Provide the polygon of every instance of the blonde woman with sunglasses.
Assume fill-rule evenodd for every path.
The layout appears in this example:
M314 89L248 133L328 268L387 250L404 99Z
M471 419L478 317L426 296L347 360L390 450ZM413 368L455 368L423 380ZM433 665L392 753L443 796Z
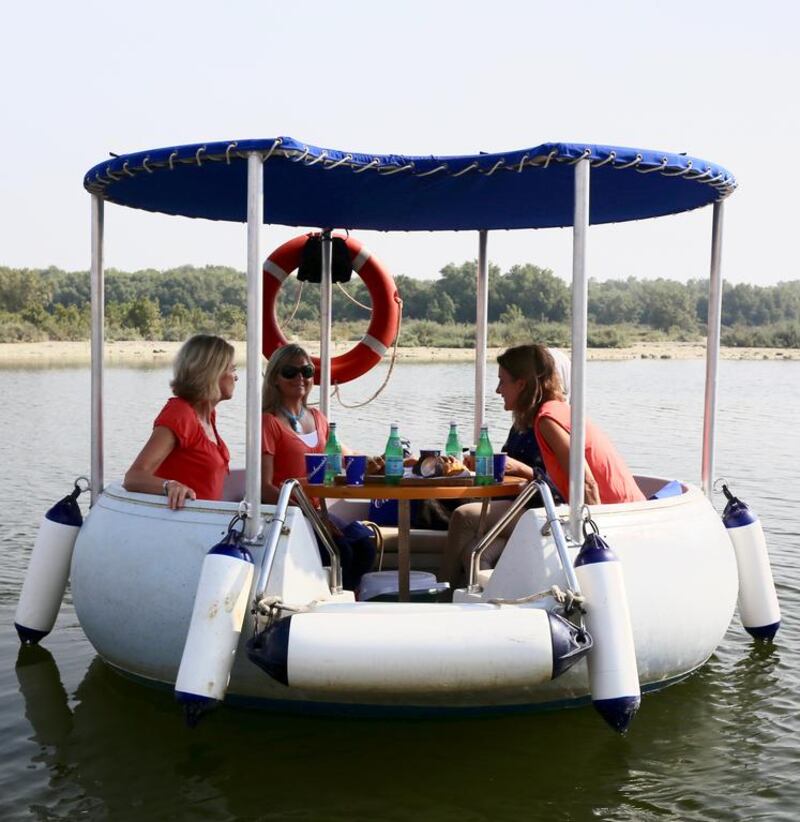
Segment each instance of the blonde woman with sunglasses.
M307 405L307 400L313 386L314 366L307 352L297 344L288 344L272 352L264 380L262 398L262 502L276 503L281 484L287 479L305 476L305 453L323 453L328 435L328 420L320 411Z
M307 352L297 344L289 344L276 350L270 358L264 381L262 400L262 502L276 503L281 485L287 479L305 476L305 453L324 453L329 431L328 421L322 412L307 405L307 400L313 385L314 367ZM356 589L363 574L373 567L375 552L372 540L352 539L354 535L348 530L361 523L348 524L329 513L327 519L331 534L339 546L344 586L349 589ZM324 563L328 556L320 551Z

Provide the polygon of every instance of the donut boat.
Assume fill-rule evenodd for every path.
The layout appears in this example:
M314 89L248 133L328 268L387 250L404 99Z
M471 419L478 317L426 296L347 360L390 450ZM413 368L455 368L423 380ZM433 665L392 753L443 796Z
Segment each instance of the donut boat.
M221 700L303 712L466 713L575 706L592 701L613 729L624 732L639 706L641 693L667 686L699 669L719 645L738 604L754 641L772 641L781 618L759 519L737 499L722 518L712 504L723 202L737 187L731 172L701 158L616 146L550 143L512 152L454 157L367 155L319 148L283 138L173 147L113 157L90 169L83 182L92 199L93 370L90 508L85 519L46 523L35 551L57 550L59 577L48 578L48 561L32 561L21 614L24 642L46 638L69 565L74 605L81 626L103 660L126 676L175 690L190 717ZM523 512L492 572L473 565L468 587L452 592L452 601L363 601L342 586L335 549L323 566L315 537L317 514L288 481L276 505L260 505L260 418L249 413L244 471L234 471L222 501L190 501L182 511L170 511L163 497L126 492L118 483L104 481L102 431L102 358L103 210L106 203L212 219L247 221L248 279L248 408L260 397L263 313L265 354L284 340L273 314L278 290L298 262L302 237L283 244L263 263L259 238L263 223L401 231L475 230L478 242L475 427L483 420L488 282L487 238L491 230L572 226L574 241L572 352L585 352L586 236L589 224L651 218L711 205L712 245L709 302L709 339L700 485L652 475L636 477L646 501L593 507L585 521L580 498L557 509L542 491L544 506ZM379 357L394 336L397 299L384 269L350 236L347 252L373 297L373 315L365 338L342 358L319 362L323 386L351 379ZM572 368L573 438L583 430L583 368ZM581 449L570 468L570 484L583 488ZM244 513L241 531L232 531L231 518ZM323 262L321 279L330 282L331 268Z

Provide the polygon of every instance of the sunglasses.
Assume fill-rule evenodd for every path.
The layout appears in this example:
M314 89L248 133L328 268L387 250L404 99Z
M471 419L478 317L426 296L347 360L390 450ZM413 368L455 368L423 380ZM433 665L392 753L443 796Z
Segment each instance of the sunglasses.
M300 373L304 379L309 379L313 377L315 369L313 365L309 364L306 364L302 366L286 366L281 369L280 374L281 377L288 380L293 379Z

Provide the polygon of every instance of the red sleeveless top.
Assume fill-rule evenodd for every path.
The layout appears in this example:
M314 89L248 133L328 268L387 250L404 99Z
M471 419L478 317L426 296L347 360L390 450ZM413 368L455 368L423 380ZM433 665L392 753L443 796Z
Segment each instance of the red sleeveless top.
M639 501L645 499L626 464L606 435L587 418L585 425L586 430L585 459L598 485L601 504ZM571 412L569 403L554 400L543 403L534 421L534 430L542 455L546 470L564 499L568 501L569 482L568 473L563 470L554 453L540 434L540 421L545 418L553 420L569 434L571 430L570 416Z

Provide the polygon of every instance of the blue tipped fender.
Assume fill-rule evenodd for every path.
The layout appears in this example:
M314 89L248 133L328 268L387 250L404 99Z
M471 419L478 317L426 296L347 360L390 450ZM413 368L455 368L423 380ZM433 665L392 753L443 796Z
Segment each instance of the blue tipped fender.
M233 530L239 516L233 519L223 540L209 550L203 562L190 624L175 685L176 699L185 706L188 722L193 725L200 714L224 699L248 603L254 572L253 558L248 549L240 544L241 532Z
M626 731L640 705L641 695L630 616L621 562L600 535L594 522L588 519L584 524L584 541L574 564L581 591L585 599L586 625L595 643L587 657L591 693L594 706L612 728L622 733ZM587 526L593 530L587 534Z
M50 632L54 626L69 576L71 562L74 545L83 520L77 498L87 487L80 487L80 477L75 483L73 491L50 508L42 520L32 552L15 615L15 627L21 642L25 644L36 644Z
M722 515L723 523L734 548L739 576L739 586L738 605L741 621L747 632L755 638L769 641L773 639L780 625L781 619L780 607L775 589L764 533L758 518L745 503L731 493L727 485L723 484L722 489L728 501Z

